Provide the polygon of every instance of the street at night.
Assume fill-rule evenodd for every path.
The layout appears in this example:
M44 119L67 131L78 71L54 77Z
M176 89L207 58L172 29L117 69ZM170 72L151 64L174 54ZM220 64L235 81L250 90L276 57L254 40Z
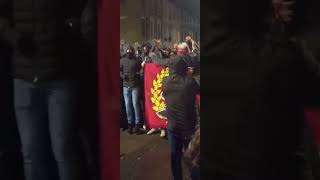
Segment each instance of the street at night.
M160 138L158 133L151 135L130 135L126 132L120 130L120 166L121 180L171 180L170 161L170 157L168 141L166 139ZM187 177L187 175L184 176Z

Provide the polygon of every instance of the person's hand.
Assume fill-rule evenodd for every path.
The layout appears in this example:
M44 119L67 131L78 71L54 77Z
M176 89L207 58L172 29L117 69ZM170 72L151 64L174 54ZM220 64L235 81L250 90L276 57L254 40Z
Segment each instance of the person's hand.
M144 67L145 63L145 62L144 60L141 64L142 68Z
M294 13L294 7L295 1L293 0L272 0L272 2L274 10L276 20L277 20L285 24L287 24L291 22L292 21L292 17Z

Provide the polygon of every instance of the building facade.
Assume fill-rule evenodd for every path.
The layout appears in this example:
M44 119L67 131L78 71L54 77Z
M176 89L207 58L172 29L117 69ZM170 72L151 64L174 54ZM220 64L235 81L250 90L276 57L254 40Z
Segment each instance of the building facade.
M178 7L174 0L121 0L120 11L120 38L125 40L130 43L146 41L150 41L155 38L160 38L164 42L170 43L171 46L174 43L183 41L186 35L191 35L197 42L200 38L200 20L199 16L196 16L189 12L186 8L182 7Z

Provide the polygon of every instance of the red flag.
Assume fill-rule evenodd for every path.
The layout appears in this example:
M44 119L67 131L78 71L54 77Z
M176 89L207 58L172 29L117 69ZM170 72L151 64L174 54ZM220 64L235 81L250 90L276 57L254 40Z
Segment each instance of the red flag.
M119 124L120 104L119 99L120 95L119 88L119 50L120 22L119 18L120 4L119 0L97 0L98 22L98 90L99 112L99 130L100 164L100 180L120 180L120 141Z
M196 98L198 105L199 107L200 105L200 95L197 95Z
M318 108L309 108L305 110L306 119L309 126L312 131L313 137L315 141L316 144L320 144L320 109Z
M164 67L153 64L146 64L145 66L144 75L145 97L145 110L146 124L147 128L167 128L167 123L165 110L166 104L165 106L165 101L162 95L162 87L163 79L169 76L169 72L168 68L164 68Z

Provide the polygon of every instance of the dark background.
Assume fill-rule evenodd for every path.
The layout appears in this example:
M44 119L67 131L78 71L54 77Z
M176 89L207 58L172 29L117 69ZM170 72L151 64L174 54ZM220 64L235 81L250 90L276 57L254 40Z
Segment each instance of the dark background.
M315 53L315 56L319 58L320 50L320 20L319 22L320 14L320 0L297 0L296 5L296 9L295 20L292 26L293 31L296 35L301 37L307 40L310 47ZM212 67L210 67L210 63L208 58L202 58L201 77L202 77L201 98L201 112L202 120L201 118L202 127L206 127L201 129L201 149L206 149L210 143L212 134L210 126L213 119L213 115L208 113L206 114L202 112L215 112L211 109L215 107L216 103L210 101L209 102L205 95L211 96L212 90L219 87L215 87L215 83L208 77L212 77ZM207 41L207 37L212 37L213 32L212 31L213 28L210 28L211 24L205 23L208 22L208 12L213 10L207 8L204 4L209 4L217 0L201 0L200 5L201 23L200 27L201 31L201 42L200 42L202 51L200 56L206 55L212 57L212 52L204 52L204 42ZM308 145L306 145L306 158L313 167L314 175L320 178L319 174L320 170L320 163L318 157L318 153L316 148L314 142L311 143L312 135L309 131L306 135L308 140L304 142ZM204 172L209 169L203 169L201 172L201 179L212 179L212 177L208 177L204 176L209 172ZM245 9L241 9L238 5L234 7L240 14L245 12ZM201 159L207 159L205 155L201 154ZM214 56L210 61L215 61ZM210 44L210 48L214 46L214 44ZM266 2L268 1L259 1L259 3ZM205 165L209 167L211 165L207 164ZM243 1L239 1L240 5ZM220 117L215 116L216 119ZM210 149L214 149L212 146ZM231 0L227 0L231 2ZM233 1L238 2L236 0Z

